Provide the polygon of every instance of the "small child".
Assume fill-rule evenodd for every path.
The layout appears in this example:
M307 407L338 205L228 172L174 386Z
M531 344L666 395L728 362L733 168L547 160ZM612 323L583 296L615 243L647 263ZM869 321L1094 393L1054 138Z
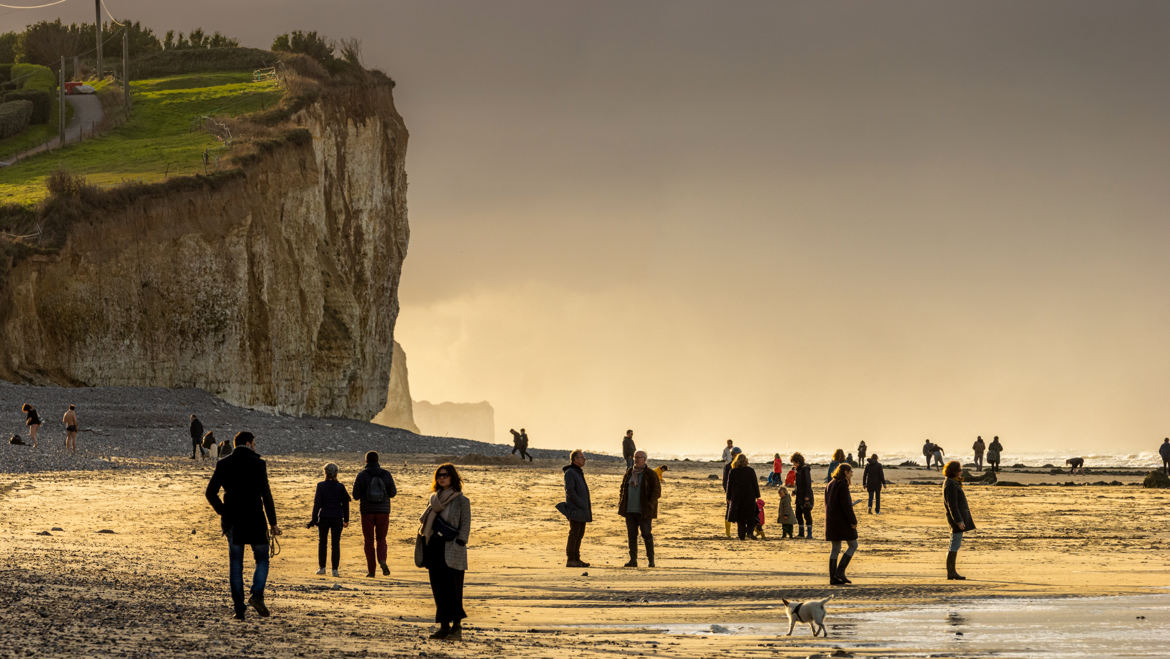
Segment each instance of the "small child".
M796 473L794 469L790 468L785 477L784 484L788 487L794 487L796 477Z
M765 503L761 497L756 500L756 504L758 515L758 522L753 531L753 536L759 539L764 539L765 537L763 526L765 524L766 516L764 511Z
M795 522L795 515L793 509L790 495L786 487L781 486L778 490L780 498L778 521L782 526L782 538L793 538L793 526ZM790 470L789 474L793 474Z

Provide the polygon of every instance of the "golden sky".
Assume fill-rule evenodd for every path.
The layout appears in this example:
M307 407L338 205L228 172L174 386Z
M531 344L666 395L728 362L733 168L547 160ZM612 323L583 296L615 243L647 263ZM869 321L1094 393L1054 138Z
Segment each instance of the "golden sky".
M996 434L1018 451L1153 451L1170 429L1170 287L1168 283L1170 179L1170 4L1155 2L565 2L207 1L188 4L109 0L110 8L162 31L202 26L265 47L276 33L299 28L361 39L367 64L387 71L398 83L396 98L412 135L408 160L412 241L403 277L397 337L407 350L415 398L493 403L502 442L508 427L527 426L534 445L615 450L626 427L652 452L717 451L728 436L753 451L826 451L866 439L872 450L914 449L928 436L955 450ZM0 13L0 29L43 17L84 18L87 2L40 11Z

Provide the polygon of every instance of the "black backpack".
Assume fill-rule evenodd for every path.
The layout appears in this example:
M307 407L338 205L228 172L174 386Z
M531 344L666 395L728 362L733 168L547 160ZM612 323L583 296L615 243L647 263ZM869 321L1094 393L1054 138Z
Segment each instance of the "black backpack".
M9 441L10 445L25 445L20 435L12 434Z
M371 473L371 477L366 490L364 498L366 502L373 504L379 504L387 502L389 499L385 482L378 473Z

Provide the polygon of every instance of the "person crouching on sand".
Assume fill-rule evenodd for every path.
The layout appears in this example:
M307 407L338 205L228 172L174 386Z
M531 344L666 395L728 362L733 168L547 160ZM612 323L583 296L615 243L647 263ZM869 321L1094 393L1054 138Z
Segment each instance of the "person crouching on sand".
M332 576L339 577L340 548L340 540L342 529L348 527L349 519L349 503L351 498L345 487L338 480L338 465L329 462L323 468L325 479L317 484L311 518L306 528L317 526L319 531L318 554L319 569L315 574L324 575L327 555L327 541L332 538Z
M567 560L566 567L589 567L590 564L581 560L580 547L586 528L586 524L592 522L590 493L583 471L586 461L586 456L580 448L570 453L570 464L563 467L564 477L565 501L558 509L566 516L570 525L566 549Z
M842 463L836 469L825 493L826 539L832 543L829 566L830 585L844 585L852 583L844 573L858 547L857 519L853 510L853 503L849 490L853 469L846 463ZM847 543L847 548L838 563L842 542Z
M793 526L795 522L795 516L792 504L792 499L789 492L785 486L780 486L778 490L780 501L778 508L778 517L777 522L781 525L782 531L782 538L793 538Z
M975 529L961 482L962 465L957 461L952 461L946 464L944 471L945 478L943 495L947 521L951 527L952 535L946 563L948 580L965 580L965 578L957 573L956 564L957 556L964 533Z
M657 516L658 501L661 493L660 484L654 471L646 468L647 452L639 450L634 453L632 466L622 477L619 495L618 513L625 518L630 559L623 567L637 567L637 539L640 532L645 545L648 567L655 567L655 560L652 523Z
M416 542L415 565L426 566L436 607L435 622L440 623L440 629L430 635L430 639L461 640L461 621L467 617L463 605L464 578L467 567L467 549L471 520L470 502L462 492L463 483L454 465L446 462L436 469L429 504L420 519L419 535L422 542Z

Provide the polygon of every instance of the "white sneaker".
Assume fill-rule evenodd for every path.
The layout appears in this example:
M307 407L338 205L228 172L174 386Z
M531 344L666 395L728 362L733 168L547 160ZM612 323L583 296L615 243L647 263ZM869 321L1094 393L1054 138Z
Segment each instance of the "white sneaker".
M324 567L320 568L316 571L317 576L318 575L324 575L325 573L325 568Z
M335 577L339 577L339 571L335 569L333 570L332 571L332 576Z

